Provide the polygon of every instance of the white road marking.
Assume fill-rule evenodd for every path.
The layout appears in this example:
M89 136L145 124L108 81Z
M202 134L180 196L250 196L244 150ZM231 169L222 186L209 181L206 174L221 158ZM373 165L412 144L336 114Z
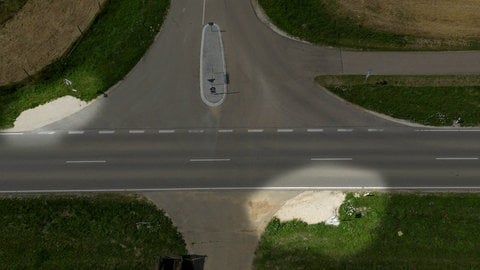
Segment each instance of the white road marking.
M277 132L280 133L289 133L293 132L293 129L277 129Z
M353 191L360 190L366 191L375 190L444 190L448 192L452 190L480 190L480 186L439 186L435 187L425 186L400 186L396 187L388 186L291 186L281 187L277 186L267 187L264 186L260 187L203 187L167 188L128 188L120 189L122 188L102 189L51 189L39 190L41 189L33 190L0 190L0 193L5 194L37 193L76 193L80 192L82 193L115 192L146 192L169 191L232 191L236 190L240 191L245 190L262 190L293 191L324 190L330 191L331 190L355 190Z
M222 129L218 130L218 133L232 133L235 131L232 129Z
M478 158L476 157L438 157L434 159L438 160L478 160Z
M318 132L322 132L325 130L321 129L307 129L307 132L312 132L313 133Z
M309 160L314 161L350 161L354 159L352 158L312 158Z
M175 130L159 130L158 132L162 134L168 134L175 133Z
M69 131L68 134L73 135L84 134L84 131Z
M141 134L145 133L145 130L130 130L129 133L132 134Z
M418 132L480 132L480 129L416 129L413 131Z
M368 132L382 132L385 130L381 129L368 129Z
M190 159L190 162L228 162L232 160L228 158L198 158L196 159Z
M204 133L204 130L200 129L196 130L198 129L193 129L195 130L188 130L188 133Z
M205 16L206 4L206 0L204 0L203 3L203 10L202 21L202 25L206 24L205 23Z
M66 161L67 164L78 164L95 163L106 163L106 160L74 160L72 161Z
M17 136L22 135L25 133L0 133L0 136Z
M248 129L248 133L261 133L265 130L262 129Z
M99 134L113 134L116 132L113 130L103 130L99 131Z
M55 131L42 131L37 133L40 135L51 135L55 134Z
M354 130L352 129L337 129L337 132L351 132Z

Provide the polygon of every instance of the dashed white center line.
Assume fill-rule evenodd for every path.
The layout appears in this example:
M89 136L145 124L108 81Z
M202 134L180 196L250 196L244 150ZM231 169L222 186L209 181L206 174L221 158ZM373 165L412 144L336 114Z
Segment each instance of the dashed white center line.
M159 130L158 132L161 134L168 134L175 133L175 130Z
M262 129L248 129L248 133L261 133L265 130Z
M84 131L68 131L68 134L73 135L77 135L84 134Z
M438 157L434 159L438 160L478 160L478 158L476 157Z
M277 129L277 132L280 133L289 133L293 132L293 129Z
M51 135L55 134L55 131L42 131L37 133L40 135Z
M190 159L190 162L228 162L232 160L228 158L197 158L195 159Z
M129 133L132 134L141 134L145 133L145 130L130 130Z
M25 133L0 133L0 136L17 136L22 135Z
M368 128L368 132L382 132L385 130L381 129L374 129L370 128L369 130Z
M235 131L232 129L222 129L218 130L218 133L232 133Z
M352 158L312 158L309 160L314 161L350 161L354 159Z
M74 160L70 161L66 161L66 164L81 164L94 163L98 163L103 164L101 163L106 163L106 160Z
M325 130L321 129L307 129L307 132L315 133L316 132L322 132Z
M113 130L103 130L99 131L99 134L113 134L116 132Z
M352 129L337 129L337 132L351 132L354 130Z

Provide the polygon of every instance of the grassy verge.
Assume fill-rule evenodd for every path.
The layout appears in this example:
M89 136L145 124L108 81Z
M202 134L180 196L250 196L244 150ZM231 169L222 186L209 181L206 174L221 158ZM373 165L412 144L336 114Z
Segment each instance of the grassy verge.
M3 0L1 1L0 2L0 27L8 20L14 16L25 4L28 0Z
M476 269L480 267L478 252L480 240L480 231L478 227L480 220L480 194L375 194L375 196L362 196L356 197L350 193L340 210L340 225L335 227L322 224L310 225L297 221L282 223L275 219L270 222L261 240L256 253L255 265L256 269ZM361 213L361 218L356 217L356 213Z
M365 76L357 75L340 75L336 76L318 76L315 81L337 95L351 102L371 110L397 118L411 121L427 125L442 126L449 126L460 117L460 126L480 126L480 76L470 75L414 76L370 76L366 82Z
M289 34L314 43L353 48L381 50L457 50L480 49L480 39L476 38L465 39L439 38L430 38L426 37L401 34L380 30L366 26L353 18L339 12L342 9L336 1L324 0L257 0L272 21L274 23Z
M88 197L51 197L47 196L18 198L0 198L0 265L6 269L151 269L160 254L186 254L185 244L169 219L153 205L144 200L131 196L103 195Z
M91 100L107 89L125 76L143 55L153 41L161 26L169 6L169 0L146 0L142 1L117 0L108 1L102 12L97 18L81 40L75 45L73 51L45 69L37 78L25 85L5 86L0 88L0 127L11 127L14 121L22 111L39 105L65 95L72 94L69 88L63 84L63 79L67 78L73 82L73 87L78 90L76 96L84 100Z

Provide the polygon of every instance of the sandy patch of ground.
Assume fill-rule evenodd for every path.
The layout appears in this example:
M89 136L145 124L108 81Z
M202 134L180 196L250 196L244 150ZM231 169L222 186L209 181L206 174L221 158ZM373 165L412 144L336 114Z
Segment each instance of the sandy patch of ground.
M28 77L27 73L33 75L58 58L65 54L70 47L81 34L80 30L85 31L91 23L95 16L99 11L101 5L107 0L29 0L17 14L11 19L6 22L0 32L0 57L1 61L0 70L0 85L5 85L14 82L20 81Z
M70 96L65 96L45 104L36 107L22 112L15 122L14 127L4 131L9 132L13 132L33 130L62 119L82 109L86 106L90 104L77 98Z
M343 192L333 191L306 191L287 201L274 215L282 221L288 221L298 219L310 224L314 224L324 222L333 217L338 215L338 210L345 199L345 195Z
M434 38L466 38L473 37L478 38L480 35L480 4L478 0L414 0L405 1L391 0L363 0L359 1L343 0L336 0L342 9L337 12L347 15L364 25L392 32Z

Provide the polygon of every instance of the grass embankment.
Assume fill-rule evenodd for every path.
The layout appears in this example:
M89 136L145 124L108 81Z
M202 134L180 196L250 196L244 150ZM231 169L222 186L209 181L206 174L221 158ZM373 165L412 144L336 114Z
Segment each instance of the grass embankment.
M461 0L453 2L449 0L436 1L434 5L429 1L394 1L390 0L374 1L370 0L362 1L328 0L258 0L268 16L274 23L289 34L314 43L353 48L391 50L463 50L480 48L480 39L475 31L480 25L477 19L480 8L469 0Z
M0 27L8 20L14 16L25 4L28 0L3 0L1 1L0 2Z
M377 194L367 197L361 196L357 198L349 194L346 201L340 208L340 225L336 227L322 224L311 225L298 221L282 223L275 219L269 223L257 249L255 263L256 269L476 269L480 268L479 254L480 232L478 225L480 221L480 194ZM361 213L361 218L356 218L356 213Z
M14 121L22 111L39 105L65 95L73 94L63 82L63 78L67 78L73 82L73 88L78 90L76 96L84 100L91 100L123 78L140 59L153 41L161 26L169 6L170 0L149 0L141 1L117 0L108 2L101 13L81 40L75 46L72 52L48 67L31 82L24 86L14 85L0 88L0 127L4 128L13 126Z
M103 195L84 197L51 197L47 196L18 198L0 198L0 265L5 269L152 269L159 255L172 254L186 254L185 243L168 218L151 203L132 196Z
M414 76L370 76L367 81L364 75L345 75L331 76L317 76L315 81L337 95L351 102L371 110L397 118L411 121L427 125L442 126L451 126L456 119L461 118L460 125L465 126L480 126L480 76L472 75Z

